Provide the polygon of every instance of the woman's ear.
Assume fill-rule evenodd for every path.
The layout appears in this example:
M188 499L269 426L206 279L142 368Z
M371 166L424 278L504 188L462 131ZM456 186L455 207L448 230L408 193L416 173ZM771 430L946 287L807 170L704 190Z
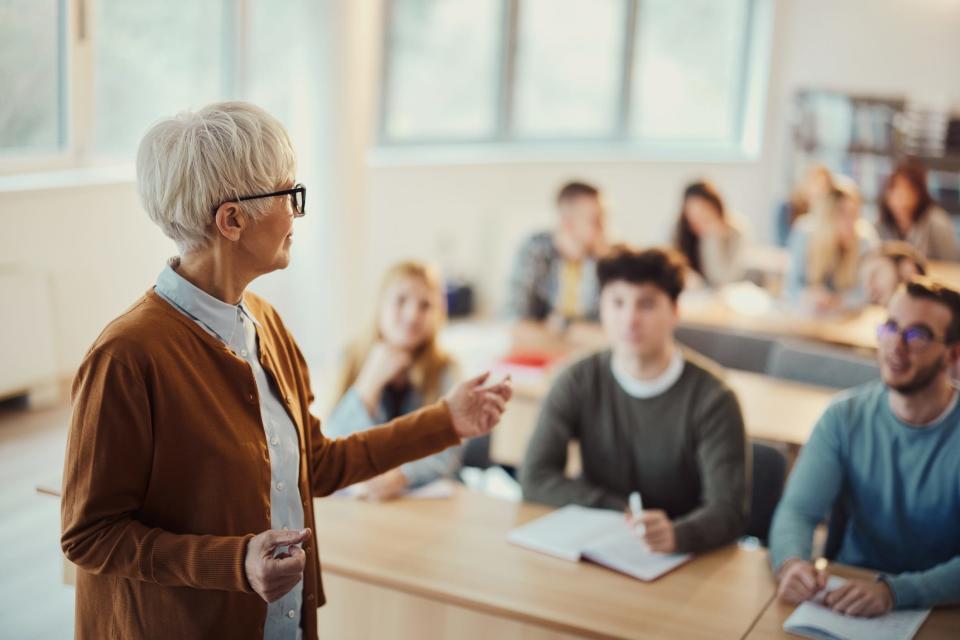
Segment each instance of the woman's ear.
M228 202L220 205L215 212L214 225L220 235L229 240L235 242L239 240L249 221L246 215L238 204L234 202Z

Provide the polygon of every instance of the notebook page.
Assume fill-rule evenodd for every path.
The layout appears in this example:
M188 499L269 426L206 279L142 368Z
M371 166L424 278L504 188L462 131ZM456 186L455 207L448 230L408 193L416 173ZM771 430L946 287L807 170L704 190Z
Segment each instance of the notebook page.
M821 638L851 640L909 640L915 635L931 610L898 610L873 618L859 618L846 616L834 612L821 604L824 594L842 585L845 580L836 576L831 576L825 589L812 601L802 603L784 623L783 629L788 632L810 638Z
M618 511L586 508L576 505L569 505L509 532L507 538L509 542L570 561L579 561L584 546L624 521L624 514Z
M601 537L589 543L583 551L583 557L597 563L640 580L651 581L663 575L691 559L692 554L663 554L650 551L643 542L632 533L626 523L621 520L616 527Z

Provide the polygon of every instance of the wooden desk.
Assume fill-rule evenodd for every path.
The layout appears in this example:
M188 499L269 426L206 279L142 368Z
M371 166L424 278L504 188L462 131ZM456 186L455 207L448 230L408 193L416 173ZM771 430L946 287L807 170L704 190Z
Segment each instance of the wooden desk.
M737 394L743 412L748 437L784 443L798 448L805 444L818 420L833 397L839 392L835 389L805 384L776 378L756 373L727 369L726 381Z
M817 318L776 306L766 309L736 309L719 296L697 293L681 300L680 311L681 322L686 325L708 328L739 331L775 337L804 339L871 352L876 350L876 326L885 320L887 314L883 308L869 307L858 313L849 316Z
M805 444L815 424L837 391L833 389L783 380L760 374L727 369L726 381L737 394L744 416L748 437L787 444L795 450ZM542 402L549 390L550 376L545 376L540 382L516 383L514 397L509 404L500 424L491 434L491 457L495 462L517 466L521 463L528 443L534 431ZM579 468L578 462L572 461L567 472L575 473Z
M783 631L783 624L793 611L795 607L780 602L774 598L754 627L747 636L747 640L787 640L798 637ZM957 638L960 633L960 607L934 609L915 637L918 640L935 640ZM872 580L875 573L850 567L834 565L830 571L844 577L864 577Z
M382 505L330 498L316 501L317 537L328 602L318 613L321 638L456 638L461 639L650 638L742 638L774 596L765 551L730 547L704 555L653 583L644 583L591 564L567 562L509 544L505 539L509 530L548 512L549 508L489 498L463 489L447 500L420 501L402 500Z
M956 289L960 290L960 262L936 261L930 261L927 266L927 272L930 277L935 280Z

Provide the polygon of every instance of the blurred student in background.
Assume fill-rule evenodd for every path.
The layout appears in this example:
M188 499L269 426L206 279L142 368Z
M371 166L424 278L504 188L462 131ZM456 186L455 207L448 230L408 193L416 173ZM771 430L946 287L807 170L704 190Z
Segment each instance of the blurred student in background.
M881 240L905 240L929 260L959 260L960 254L954 228L949 216L932 198L928 189L925 167L913 162L899 164L888 180L881 196L880 210L877 228Z
M786 278L786 294L790 300L808 306L818 313L857 308L867 303L858 278L862 257L878 244L875 230L861 215L861 198L855 184L849 178L836 177L833 186L826 196L815 201L810 212L797 221L789 240L790 261Z
M812 203L828 194L833 185L833 177L829 169L821 164L813 164L807 169L802 180L796 184L788 200L782 203L778 211L777 222L777 243L782 246L787 244L791 230L798 219L810 211Z
M435 402L454 386L458 376L455 362L438 346L437 335L446 318L440 277L431 268L418 262L400 262L387 271L381 285L375 318L364 338L349 349L338 392L339 400L323 429L329 437L347 436L409 413ZM360 495L375 500L387 500L440 478L453 476L461 466L462 446L447 449L435 455L403 465L367 481L360 486Z
M889 241L884 243L865 257L861 269L861 282L869 304L886 306L899 286L914 277L926 274L926 262L921 254L908 243L899 241Z
M743 274L742 255L744 248L744 223L728 212L719 191L711 182L697 181L687 186L684 192L681 210L677 223L674 241L674 245L685 257L692 272L692 280L688 285L696 286L701 283L711 287L718 287L741 278Z
M529 347L549 349L564 338L569 338L572 329L581 321L596 321L598 314L598 290L596 276L596 261L606 248L606 213L601 193L596 187L582 182L569 182L559 192L556 199L558 215L555 228L537 233L526 239L517 256L509 286L508 313L517 323L515 333L516 341Z

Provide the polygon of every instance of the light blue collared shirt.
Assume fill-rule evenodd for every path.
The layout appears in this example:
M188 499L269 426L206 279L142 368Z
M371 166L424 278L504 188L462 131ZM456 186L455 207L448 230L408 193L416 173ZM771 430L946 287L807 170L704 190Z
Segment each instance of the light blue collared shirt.
M155 287L157 294L181 312L195 321L203 329L226 344L237 356L249 364L254 376L260 401L262 423L268 444L271 472L271 528L297 530L304 528L304 514L299 488L300 449L297 429L271 385L267 374L260 363L256 328L260 325L243 303L230 305L204 292L179 275L174 269L179 263L179 258L173 258L159 275ZM269 605L264 632L264 640L299 639L303 637L300 625L303 591L302 580L286 595Z

